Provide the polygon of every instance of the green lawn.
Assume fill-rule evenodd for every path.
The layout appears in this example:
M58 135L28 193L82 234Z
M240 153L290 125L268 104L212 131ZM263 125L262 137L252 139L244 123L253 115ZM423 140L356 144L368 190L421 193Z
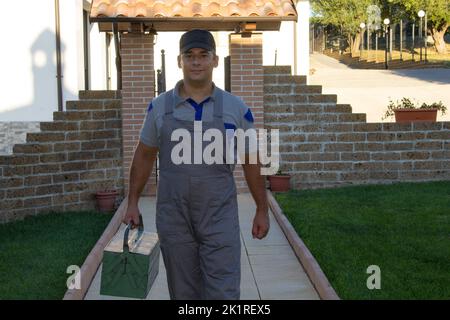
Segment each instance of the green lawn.
M69 212L61 214L52 214L29 217L24 220L0 225L0 299L62 299L67 289L66 284L67 279L71 274L66 273L68 266L76 264L80 267L112 218L112 214L102 214L94 212Z
M404 183L389 185L380 185L349 187L330 189L292 191L288 193L275 195L282 209L314 256L339 296L343 299L450 299L450 181L426 183ZM372 265L380 266L381 273L381 289L369 290L366 285L368 277L367 268Z

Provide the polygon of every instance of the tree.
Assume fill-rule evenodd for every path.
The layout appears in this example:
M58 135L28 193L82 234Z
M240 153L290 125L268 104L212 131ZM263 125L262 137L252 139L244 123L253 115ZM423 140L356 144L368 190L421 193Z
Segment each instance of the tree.
M437 52L440 54L447 54L446 44L444 38L444 37L450 25L450 0L388 0L388 5L395 5L403 7L409 18L414 20L418 19L417 15L420 10L424 10L427 14L428 24L428 28L433 38Z
M430 31L434 41L437 52L441 54L447 53L444 37L450 26L450 0L311 0L313 15L323 24L329 24L334 26L339 30L347 37L350 44L352 53L358 51L360 40L360 23L367 21L368 16L367 11L370 5L376 5L380 6L383 17L389 17L392 22L405 18L416 21L418 18L417 14L419 10L423 10L427 13L428 25L428 31Z
M378 1L370 0L311 0L313 16L323 24L330 24L338 28L344 36L346 36L350 45L350 49L352 54L359 51L361 33L360 26L361 22L366 22L368 17L367 9L370 5L377 4Z

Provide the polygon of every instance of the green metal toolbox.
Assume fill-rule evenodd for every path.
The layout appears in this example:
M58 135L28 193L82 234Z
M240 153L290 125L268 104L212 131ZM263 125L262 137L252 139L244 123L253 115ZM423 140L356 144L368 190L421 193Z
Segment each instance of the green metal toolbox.
M124 231L119 230L105 248L103 255L103 264L101 278L101 284L100 295L106 295L145 299L159 271L159 262L160 250L159 239L157 233L145 232L141 217L140 227L131 231L131 225L127 226Z

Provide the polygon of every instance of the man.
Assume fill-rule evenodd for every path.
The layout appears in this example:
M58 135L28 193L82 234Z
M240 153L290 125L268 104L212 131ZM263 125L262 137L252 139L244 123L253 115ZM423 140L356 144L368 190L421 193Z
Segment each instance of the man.
M160 163L160 176L157 194L156 224L161 243L161 249L167 273L169 291L171 299L240 299L240 237L236 191L233 175L234 166L226 163L201 164L189 163L175 164L172 158L174 148L179 141L173 141L172 134L175 130L186 129L193 137L198 129L198 121L202 122L202 132L211 129L219 129L226 141L226 129L253 129L253 118L249 109L242 100L216 87L212 81L213 69L218 66L218 57L215 51L215 42L211 32L196 29L187 32L180 38L180 54L178 58L178 66L183 70L183 80L179 81L174 89L155 98L150 104L131 166L127 213L122 222L136 226L139 222L138 198L148 179L158 152ZM249 153L253 151L247 148L243 167L246 180L257 207L253 223L252 234L254 238L263 239L269 231L268 207L266 198L264 178L260 175L260 164L247 164ZM202 141L201 146L203 151L206 143Z

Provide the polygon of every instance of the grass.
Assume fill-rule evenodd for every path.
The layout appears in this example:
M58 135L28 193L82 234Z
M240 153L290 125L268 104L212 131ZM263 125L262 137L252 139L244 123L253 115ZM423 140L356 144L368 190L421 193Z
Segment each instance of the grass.
M21 221L0 225L0 299L62 299L67 289L66 282L68 277L74 274L66 273L68 266L75 265L80 267L112 218L112 214L102 214L95 212L68 212L66 213L55 213L28 217Z
M339 296L343 299L450 299L450 181L424 183L402 183L390 185L380 185L349 187L331 189L292 191L288 193L275 195L278 202L300 236L314 256ZM369 290L366 284L368 279L373 273L367 274L367 268L372 265L380 266L381 273L381 289Z

